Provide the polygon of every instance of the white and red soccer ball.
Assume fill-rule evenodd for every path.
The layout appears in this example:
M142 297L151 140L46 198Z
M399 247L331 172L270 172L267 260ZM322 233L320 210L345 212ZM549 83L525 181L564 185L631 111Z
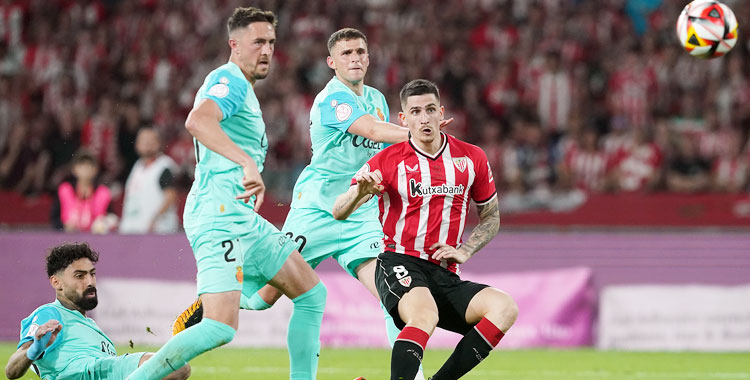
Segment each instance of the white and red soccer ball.
M705 0L694 0L685 6L677 21L676 31L682 45L689 54L699 58L714 58L723 56L736 45L738 34L738 21L730 8L719 1Z

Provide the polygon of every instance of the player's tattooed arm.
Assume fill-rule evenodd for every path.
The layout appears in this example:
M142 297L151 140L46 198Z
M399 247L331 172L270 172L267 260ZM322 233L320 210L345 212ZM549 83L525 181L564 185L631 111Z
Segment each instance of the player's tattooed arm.
M336 199L332 212L335 219L339 220L343 220L347 218L362 205L371 199L373 195L379 194L384 190L384 186L381 184L382 180L382 176L379 170L374 171L356 175L357 184L351 186L347 192L342 194Z
M483 205L477 205L477 209L480 221L478 225L475 227L466 243L462 245L460 249L465 250L472 256L493 239L497 234L499 230L499 208L497 198Z
M461 264L465 262L495 237L499 229L499 220L498 201L495 199L485 204L477 206L480 220L479 224L475 227L466 243L457 249L450 245L443 243L435 243L429 248L435 250L431 257L436 260L445 260Z

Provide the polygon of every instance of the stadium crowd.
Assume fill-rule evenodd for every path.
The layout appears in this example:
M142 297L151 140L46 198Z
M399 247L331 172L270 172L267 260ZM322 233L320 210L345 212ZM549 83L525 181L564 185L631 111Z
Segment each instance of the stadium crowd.
M267 186L277 199L288 199L298 172L310 161L309 108L313 97L333 75L325 63L327 37L339 27L357 27L368 35L371 63L367 83L386 93L394 121L398 109L398 89L412 78L427 78L439 84L448 117L455 118L448 132L482 147L490 158L504 211L551 207L564 209L579 203L586 192L748 192L750 172L750 91L749 38L741 20L750 20L750 1L726 0L740 21L739 43L727 57L706 62L682 52L673 25L686 0L475 0L453 1L411 0L258 0L253 5L274 10L280 17L274 67L269 78L257 85L271 146L266 163ZM165 152L178 164L178 186L188 188L194 160L192 139L183 126L193 98L207 72L228 58L224 20L237 4L226 0L0 0L0 188L29 194L54 193L68 175L76 152L84 149L99 162L99 179L117 198L137 158L133 140L141 127L154 127L165 143Z

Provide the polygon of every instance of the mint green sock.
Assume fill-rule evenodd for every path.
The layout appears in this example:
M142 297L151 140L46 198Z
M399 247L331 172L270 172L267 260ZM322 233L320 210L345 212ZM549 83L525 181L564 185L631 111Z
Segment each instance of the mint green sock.
M387 335L390 346L393 347L394 343L401 331L395 324L391 315L386 310L382 303L380 305L384 313L384 317L385 321ZM423 373L423 369L422 364L420 364L419 371L417 378L419 379L420 373ZM422 374L422 378L424 378Z
M246 297L243 293L241 296L240 301L240 308L246 310L264 310L269 308L273 306L265 302L257 292L250 297Z
M212 319L203 318L201 322L181 332L173 337L148 360L128 376L127 380L158 380L183 366L190 360L207 351L230 342L233 338L236 332L232 327Z
M316 286L292 300L294 304L293 312L289 322L287 341L290 360L290 380L315 380L316 378L320 348L320 331L327 294L326 286L320 281Z

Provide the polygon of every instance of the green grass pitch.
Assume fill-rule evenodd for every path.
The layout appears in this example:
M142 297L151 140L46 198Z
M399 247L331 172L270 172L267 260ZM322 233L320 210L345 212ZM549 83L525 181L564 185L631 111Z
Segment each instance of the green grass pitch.
M689 380L722 379L727 380L750 379L750 353L653 353L609 352L584 349L580 350L498 350L462 379L555 380L633 380ZM243 349L219 348L192 360L192 380L225 379L288 380L288 357L285 349ZM386 350L342 349L324 349L320 358L318 380L350 380L362 375L368 380L388 380L390 352ZM448 350L431 350L427 349L424 365L428 376L433 374L450 354ZM0 349L3 365L15 350L15 343L1 343ZM118 347L119 354L153 349ZM39 379L29 371L22 379Z

